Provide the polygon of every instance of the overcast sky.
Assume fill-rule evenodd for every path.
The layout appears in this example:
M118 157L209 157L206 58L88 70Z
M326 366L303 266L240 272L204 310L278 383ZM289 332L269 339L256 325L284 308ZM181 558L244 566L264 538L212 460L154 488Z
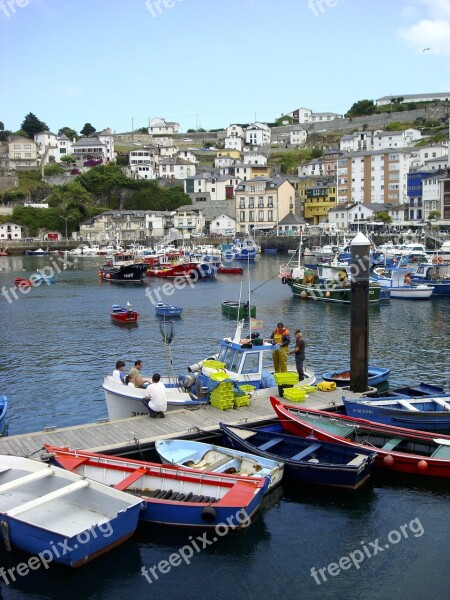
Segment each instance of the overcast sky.
M87 121L98 130L108 127L119 133L147 125L150 117L161 117L180 123L182 131L192 128L217 128L256 120L268 122L299 107L344 114L357 100L429 92L450 92L450 0L0 0L0 119L7 129L18 130L25 115L31 111L55 132L65 125L79 131Z

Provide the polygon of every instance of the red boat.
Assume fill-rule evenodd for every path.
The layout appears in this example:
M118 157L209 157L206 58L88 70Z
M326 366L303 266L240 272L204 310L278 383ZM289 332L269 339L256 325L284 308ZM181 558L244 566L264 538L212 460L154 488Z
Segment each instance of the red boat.
M8 248L0 248L0 256L9 256L9 252Z
M241 267L227 267L222 265L218 267L217 273L220 274L243 274L243 268Z
M131 306L129 303L126 308L118 305L113 305L110 310L110 314L111 318L114 322L123 323L136 323L138 319L139 314L135 311L131 310Z
M156 266L147 270L146 275L149 277L166 278L170 278L181 277L190 278L194 273L198 265L198 262L182 262L182 263L159 265L161 266Z
M375 423L364 419L354 418L317 410L305 409L290 405L285 405L275 398L270 396L270 401L285 431L303 437L314 437L320 440L364 448L376 449L375 467L388 469L404 473L433 477L450 478L450 436L420 431Z
M14 278L14 285L15 287L26 288L31 287L33 286L33 282L31 280L19 277Z

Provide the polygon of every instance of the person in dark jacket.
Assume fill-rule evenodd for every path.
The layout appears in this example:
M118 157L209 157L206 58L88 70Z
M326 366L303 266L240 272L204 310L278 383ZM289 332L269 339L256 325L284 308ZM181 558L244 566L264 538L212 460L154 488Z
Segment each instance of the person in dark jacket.
M303 337L300 329L296 329L294 333L296 342L295 348L287 354L294 354L295 356L296 367L299 375L299 380L301 381L305 379L304 371L304 367L305 351L306 343Z

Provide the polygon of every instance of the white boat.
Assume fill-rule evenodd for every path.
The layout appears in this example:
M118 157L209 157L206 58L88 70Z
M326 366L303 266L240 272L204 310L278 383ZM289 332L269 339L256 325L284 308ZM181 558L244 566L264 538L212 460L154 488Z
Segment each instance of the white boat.
M433 286L412 283L410 284L405 281L408 273L406 269L399 268L395 269L386 269L381 267L374 269L374 275L369 279L379 284L382 288L386 288L390 290L390 299L397 299L420 300L426 300L430 298L434 290Z
M446 240L448 241L444 241L440 248L439 248L437 252L438 256L442 258L443 261L450 261L450 240Z
M206 443L189 440L175 439L156 441L155 447L163 463L181 466L198 470L220 473L228 473L242 477L256 478L267 477L269 481L268 491L281 482L285 465L281 462L258 456L237 450Z
M0 455L0 517L2 524L2 534L7 546L11 545L34 555L47 567L52 561L72 567L77 567L108 551L128 539L136 530L141 510L141 499L134 496L39 461L10 455Z
M182 407L189 408L208 403L210 392L215 385L209 376L220 368L236 388L245 385L254 388L251 394L252 399L267 399L271 396L278 396L279 389L275 381L273 372L272 351L279 347L270 340L242 338L243 320L237 324L235 338L225 338L221 340L218 353L188 367L186 375L160 377L167 390L168 410ZM145 395L145 389L126 386L114 380L112 376L106 376L103 385L109 418L116 419L149 414L142 401ZM305 379L299 382L303 385L313 385L316 380L314 372L310 367L304 367ZM297 373L294 365L288 365L288 370Z

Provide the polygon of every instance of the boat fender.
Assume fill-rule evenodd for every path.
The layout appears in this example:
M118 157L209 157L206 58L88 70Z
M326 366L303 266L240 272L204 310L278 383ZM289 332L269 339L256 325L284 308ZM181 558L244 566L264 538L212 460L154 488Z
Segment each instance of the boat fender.
M383 458L383 460L384 464L389 467L391 467L394 463L394 457L393 459L392 455L388 455Z
M424 460L420 460L417 465L419 470L422 471L426 471L428 467L428 465L427 461Z
M41 452L40 459L41 461L46 462L52 460L55 456L55 454L53 453L47 452L43 452L42 454Z
M339 281L346 281L347 279L347 275L346 271L342 270L338 272L338 277Z
M283 285L287 283L287 281L286 277L282 277L282 278L281 280Z
M202 509L201 514L201 518L206 522L210 523L216 520L217 516L216 509L211 506L207 506Z
M443 257L441 256L436 256L438 257L434 257L432 261L434 265L435 264L443 264Z
M6 551L9 552L11 551L11 544L9 534L9 527L8 522L4 521L1 521L1 529Z

